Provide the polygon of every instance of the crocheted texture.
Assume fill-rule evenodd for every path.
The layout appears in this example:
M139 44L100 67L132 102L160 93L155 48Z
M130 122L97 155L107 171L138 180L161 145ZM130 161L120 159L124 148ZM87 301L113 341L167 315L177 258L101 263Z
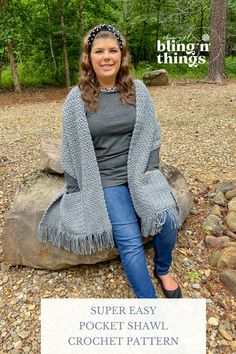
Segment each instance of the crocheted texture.
M62 142L61 165L66 172L76 179L80 190L79 192L67 194L65 185L45 211L39 224L38 233L40 242L47 242L78 254L91 254L104 249L115 247L112 231L112 227L106 206L98 166L91 136L79 88L75 87L69 93L64 104L62 124ZM170 187L160 170L154 170L144 174L151 151L160 147L160 127L156 119L155 109L150 94L142 81L134 79L136 94L136 120L129 150L127 166L128 183L133 204L136 212L141 219L141 232L144 237L156 234L165 222L167 212L171 215L173 227L180 227L180 209L173 195Z

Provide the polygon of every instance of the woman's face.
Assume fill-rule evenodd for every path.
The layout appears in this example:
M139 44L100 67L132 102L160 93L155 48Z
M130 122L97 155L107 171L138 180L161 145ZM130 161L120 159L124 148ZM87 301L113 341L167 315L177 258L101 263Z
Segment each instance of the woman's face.
M102 38L98 39L95 39L92 46L91 53L91 59L92 65L99 83L103 87L111 87L115 86L116 82L116 77L118 72L120 68L121 60L121 52L116 39L108 38Z

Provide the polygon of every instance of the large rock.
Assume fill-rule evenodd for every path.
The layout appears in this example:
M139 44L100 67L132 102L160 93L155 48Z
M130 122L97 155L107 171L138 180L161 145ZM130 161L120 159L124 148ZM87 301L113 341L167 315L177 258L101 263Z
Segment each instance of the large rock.
M236 232L236 212L232 212L232 211L228 213L225 220L226 220L226 222L229 228L232 232Z
M220 280L231 290L234 296L236 296L236 270L230 269L223 271L220 276Z
M221 218L216 215L212 214L209 214L204 221L202 226L204 231L208 234L212 234L217 236L221 236L223 233L223 223L221 219Z
M186 180L183 175L182 175L178 169L171 165L167 165L166 163L160 162L160 169L170 185L172 189L172 191L177 200L179 204L181 209L182 219L182 223L184 222L189 214L192 207L192 196L189 190Z
M225 244L226 243L230 242L230 237L228 236L224 236L216 237L212 235L207 235L205 239L205 243L211 247L219 247Z
M231 212L235 212L236 214L236 197L234 197L228 204L228 210Z
M235 197L236 197L236 188L233 189L225 193L225 197L230 200L231 199Z
M32 186L17 193L12 207L6 217L2 238L3 255L4 261L12 265L20 264L37 268L51 269L54 270L66 268L79 264L92 264L111 259L118 256L118 249L113 249L99 252L94 255L77 255L71 252L64 250L52 245L40 243L37 238L37 228L40 220L47 206L64 184L64 179L61 177L53 176L49 176L38 178Z
M149 72L144 74L143 79L144 83L148 86L165 86L169 84L169 80L167 71L164 69L159 69L161 70L157 70Z
M220 206L224 206L225 204L225 198L224 194L220 191L219 190L213 199L214 203L220 205Z
M216 267L220 269L227 268L235 268L236 266L236 243L230 242L222 246L223 248L224 249L217 250L212 253L209 257L209 262L212 267Z
M53 269L53 270L66 268L80 264L93 264L111 259L118 256L118 250L114 248L91 255L77 255L49 244L43 244L38 241L37 236L37 230L39 222L46 208L50 202L62 187L64 183L64 177L53 175L46 175L39 178L30 186L20 191L16 194L14 202L11 209L6 217L2 238L2 242L4 261L12 265L20 264L36 268ZM183 222L191 210L192 200L184 178L178 170L170 166L164 165L163 172L167 174L167 178L179 203L182 210ZM145 242L150 239L145 238Z
M222 182L218 184L216 191L216 192L220 191L224 194L236 188L236 179L232 179L234 180L228 180L222 181Z
M63 173L63 170L60 164L60 156L61 142L60 140L42 139L41 142L40 166L41 170L49 172L53 172L61 174Z

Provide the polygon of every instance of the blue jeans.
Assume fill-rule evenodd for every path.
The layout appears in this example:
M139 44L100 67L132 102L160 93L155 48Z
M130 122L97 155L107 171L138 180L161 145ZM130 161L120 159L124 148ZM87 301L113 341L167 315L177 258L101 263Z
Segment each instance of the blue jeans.
M127 278L137 298L156 298L156 292L148 271L146 261L140 228L140 220L134 209L130 195L129 189L127 184L116 186L103 188L104 195L107 208L112 227L115 243L119 251L122 264ZM153 236L152 240L154 251L154 265L156 273L160 275L164 275L168 273L172 260L172 252L176 242L177 234L177 230L171 228L171 221L168 214L160 232Z

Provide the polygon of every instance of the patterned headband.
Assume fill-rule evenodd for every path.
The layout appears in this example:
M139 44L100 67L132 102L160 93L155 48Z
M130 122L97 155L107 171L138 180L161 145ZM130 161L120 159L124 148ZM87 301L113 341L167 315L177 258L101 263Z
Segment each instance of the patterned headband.
M122 45L123 45L122 41L122 37L119 32L119 31L114 28L113 26L109 25L102 24L95 27L90 33L88 38L88 42L89 52L91 49L91 47L94 40L97 34L102 31L107 31L113 33L114 36L117 40L120 48L122 51Z

